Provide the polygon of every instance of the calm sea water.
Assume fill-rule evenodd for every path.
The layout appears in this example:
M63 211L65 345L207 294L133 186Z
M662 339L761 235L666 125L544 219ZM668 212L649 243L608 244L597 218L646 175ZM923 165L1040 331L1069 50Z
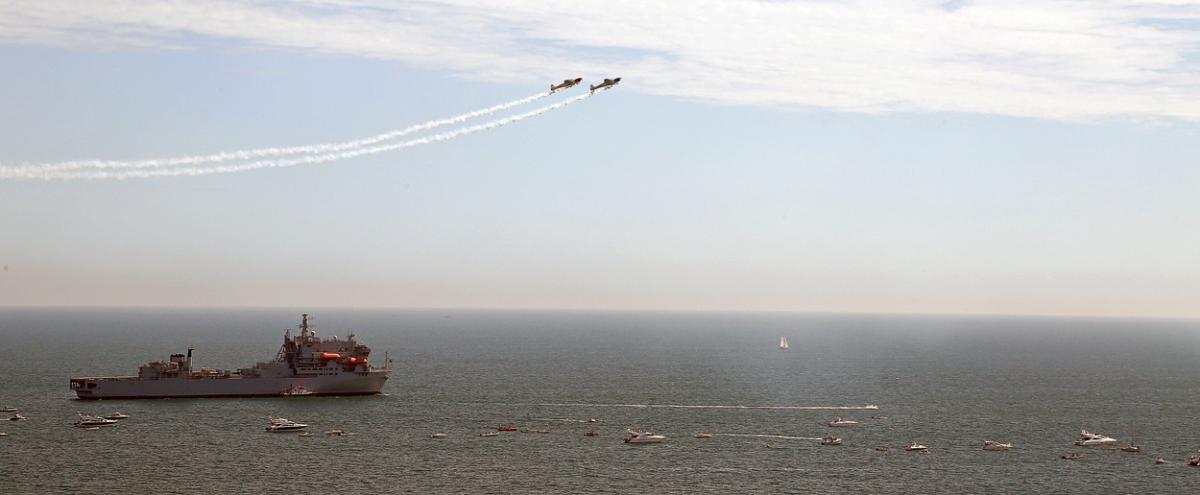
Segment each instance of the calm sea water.
M1185 493L1200 487L1200 470L1183 462L1200 447L1200 321L1176 321L766 314L410 311L316 311L321 335L343 335L352 329L380 358L389 351L397 369L381 397L221 399L82 402L71 399L66 377L72 374L131 374L139 364L194 346L199 367L239 367L272 357L300 310L2 310L0 314L0 405L18 406L29 421L0 423L0 493L738 493L919 492L932 493ZM1060 460L1082 427L1142 444L1144 454L1088 449L1081 461ZM105 414L119 410L133 415L118 427L89 432L69 427L77 412ZM265 418L275 414L308 423L317 437L264 433ZM629 446L620 441L625 428L646 428L670 437L661 445ZM549 434L508 433L486 438L477 435L499 425L546 428ZM984 438L1016 443L1009 452L984 452L978 447ZM859 420L858 428L829 429L823 424L835 415ZM816 439L832 431L846 439L841 447L821 447ZM911 440L930 446L927 455L902 451ZM337 427L354 435L325 438L319 432ZM790 351L776 349L780 335L791 340ZM1172 463L1156 466L1152 460L1160 453ZM691 437L701 431L714 433L710 440Z

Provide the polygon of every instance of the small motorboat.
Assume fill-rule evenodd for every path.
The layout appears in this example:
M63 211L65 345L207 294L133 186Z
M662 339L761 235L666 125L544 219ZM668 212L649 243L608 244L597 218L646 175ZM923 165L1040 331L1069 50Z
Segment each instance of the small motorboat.
M301 437L312 437L313 435L312 433L308 431L305 431L296 436Z
M594 437L599 436L598 432L593 431L589 431L584 433L584 436L590 437Z
M93 427L115 426L119 421L92 415L86 415L79 413L79 420L74 425L75 427L89 429Z
M3 406L1 407L0 408L0 412L9 413L14 413L19 411L19 409L15 407L9 406Z
M1140 453L1141 451L1140 446L1130 444L1121 447L1120 450L1127 453Z
M443 432L435 432L430 435L430 438L438 439L447 437L447 434Z
M916 442L912 442L906 447L906 451L919 451L923 452L928 450L928 447L922 444Z
M269 432L290 432L303 430L308 427L308 425L281 418L273 418L265 429Z
M693 437L699 439L703 439L712 438L713 434L704 432L694 433Z
M128 419L130 416L127 414L120 412L115 412L104 417L107 419L118 420L124 419Z
M6 432L0 432L0 437L4 437L8 435Z
M596 418L589 418L585 421L588 423L597 423L599 420Z
M840 418L842 417L837 417L827 423L827 426L834 427L849 427L857 425L859 422L851 420Z
M842 445L842 439L838 437L831 436L827 436L822 438L820 442L821 445L832 446Z
M639 444L660 443L666 439L665 436L643 431L627 430L628 434L624 439L624 443L635 444Z
M479 434L480 437L494 437L499 435L499 433L494 431L490 432L484 432Z
M1116 439L1099 434L1089 432L1082 429L1080 439L1073 443L1077 446L1090 447L1098 447L1109 446L1117 443Z
M983 450L994 451L998 451L1009 450L1014 446L1010 443L1005 443L997 442L989 440L984 440L982 448Z
M876 447L875 450L879 452L888 452L889 450L889 448L885 446L879 446L881 447Z
M1168 461L1164 458L1160 456L1156 458L1155 463L1158 464L1166 464Z
M313 395L313 391L309 390L301 384L295 384L297 385L292 385L285 389L280 392L280 395L287 396L302 396Z
M329 430L322 433L326 436L343 436L347 434L342 430L338 429L333 429L335 430Z
M27 419L27 418L18 413L19 414L14 414L13 416L8 418L9 421L23 421Z
M1188 465L1191 466L1200 466L1200 454L1194 454L1189 457L1188 461Z
M518 428L514 427L506 427L502 426L496 428L497 431L514 432L518 431Z
M1082 458L1084 454L1077 452L1068 452L1070 453L1063 454L1060 458L1067 460L1078 460Z

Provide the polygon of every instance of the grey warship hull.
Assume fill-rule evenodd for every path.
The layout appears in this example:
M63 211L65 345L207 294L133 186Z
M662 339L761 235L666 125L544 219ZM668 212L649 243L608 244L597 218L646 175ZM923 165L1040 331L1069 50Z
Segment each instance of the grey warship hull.
M70 378L70 387L82 400L229 397L329 396L371 395L380 393L392 370L387 364L381 368L372 366L368 360L370 348L355 341L353 333L346 340L335 337L328 339L318 338L309 323L309 315L303 315L299 336L292 337L290 331L285 333L284 342L274 360L258 363L251 367L234 370L202 368L192 369L192 348L186 354L173 354L168 361L157 361L143 365L136 376L79 376Z
M72 380L82 380L82 386L74 388L78 398L86 400L117 399L244 397L271 397L300 395L327 396L371 395L380 393L389 376L384 371L373 371L363 375L349 376L330 376L275 378L203 378L140 380L135 377L73 377ZM305 390L301 394L295 390Z

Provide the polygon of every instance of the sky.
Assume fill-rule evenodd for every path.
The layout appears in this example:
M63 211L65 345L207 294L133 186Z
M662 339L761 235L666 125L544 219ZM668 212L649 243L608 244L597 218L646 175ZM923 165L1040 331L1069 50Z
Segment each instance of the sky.
M309 0L280 2L146 0L138 2L0 2L0 266L0 306L223 306L717 310L1122 316L1200 319L1200 1L787 1L591 2ZM401 143L573 101L539 115L447 139L313 163L280 162L272 148L347 142L536 95L567 77L583 77L585 85L620 76L620 86L585 99L587 88L574 88L513 108L381 143ZM163 160L265 148L263 156L164 167ZM266 160L273 166L224 169ZM66 165L67 176L45 173Z

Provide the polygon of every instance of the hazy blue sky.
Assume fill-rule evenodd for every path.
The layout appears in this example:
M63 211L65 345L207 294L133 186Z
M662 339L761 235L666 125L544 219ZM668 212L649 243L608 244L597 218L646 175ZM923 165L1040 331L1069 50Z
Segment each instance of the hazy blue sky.
M12 2L0 6L0 165L10 170L80 159L133 160L356 139L529 96L566 77L624 77L619 88L541 116L449 141L331 163L206 176L110 180L0 180L0 298L0 305L345 306L693 309L1108 315L1200 317L1200 2L695 2L646 5L620 2L363 2ZM481 121L502 117L585 93L576 89Z

